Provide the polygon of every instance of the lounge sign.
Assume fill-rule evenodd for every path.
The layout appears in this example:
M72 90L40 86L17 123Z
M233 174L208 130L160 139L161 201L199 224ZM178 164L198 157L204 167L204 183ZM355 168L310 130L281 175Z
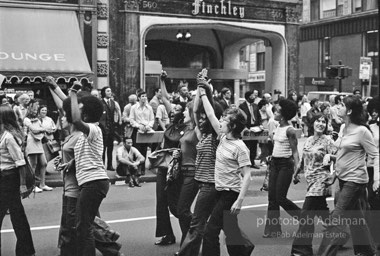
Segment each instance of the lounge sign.
M216 4L206 3L205 1L201 0L194 0L192 13L195 16L199 14L222 15L220 16L238 17L242 19L243 19L245 14L245 10L244 7L238 7L231 4L231 1L220 0L220 2Z
M43 61L47 62L49 61L64 62L66 61L65 56L65 54L61 54L55 53L57 54L42 53L38 53L32 52L34 53L22 52L8 52L0 51L0 61L3 60L11 60L9 59L16 61L32 61L30 62L37 61Z

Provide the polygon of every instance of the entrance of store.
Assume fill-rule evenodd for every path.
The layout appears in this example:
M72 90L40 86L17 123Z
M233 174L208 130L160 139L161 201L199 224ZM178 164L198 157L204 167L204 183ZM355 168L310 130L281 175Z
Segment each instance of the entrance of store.
M272 92L277 90L287 92L286 57L286 51L283 25L263 24L238 23L223 21L198 20L182 18L160 18L149 16L140 16L140 27L144 40L142 40L142 68L141 75L143 88L148 92L148 98L151 92L157 87L160 68L150 69L147 63L156 62L168 73L171 83L167 85L169 91L174 91L180 82L187 82L190 91L196 89L196 77L201 68L207 68L214 88L218 91L227 86L232 92L234 103L238 103L246 91L253 90ZM259 87L249 81L250 73L266 73L265 80L261 82ZM262 41L261 52L255 52L252 47ZM259 67L265 67L265 70L259 69ZM258 65L258 61L262 61L261 65Z

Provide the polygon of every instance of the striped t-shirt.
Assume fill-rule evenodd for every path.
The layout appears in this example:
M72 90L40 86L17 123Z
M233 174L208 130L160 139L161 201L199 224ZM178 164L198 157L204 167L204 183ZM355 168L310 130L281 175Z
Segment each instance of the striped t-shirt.
M103 138L101 130L98 124L88 123L89 129L89 133L87 136L82 133L77 142L74 148L75 159L76 169L76 175L79 186L90 181L105 179L109 179L108 178L102 159L103 149Z
M250 156L250 151L242 140L238 139L227 139L225 135L220 139L220 143L217 149L216 155L215 172L215 186L216 190L220 191L225 190L231 190L239 193L241 188L241 183L240 168L251 165Z
M215 168L216 150L218 145L218 141L215 134L208 134L207 135L203 135L201 139L198 143L196 147L197 153L195 164L196 169L195 174L195 180L202 182L209 183L215 183Z

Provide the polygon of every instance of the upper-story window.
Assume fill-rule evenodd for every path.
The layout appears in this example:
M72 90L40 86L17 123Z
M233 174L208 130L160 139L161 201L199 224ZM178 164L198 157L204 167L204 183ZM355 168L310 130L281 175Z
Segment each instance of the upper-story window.
M322 39L320 39L319 44L319 53L320 51L319 58L319 74L321 77L325 77L326 75L326 67L328 67L331 63L331 51L330 49L331 39L330 37L326 37Z
M322 0L320 1L321 5L320 12L320 16L322 19L327 18L339 16L343 15L343 0L335 0L337 1L331 0Z
M353 13L358 12L366 11L376 9L378 8L378 0L352 0L352 11Z

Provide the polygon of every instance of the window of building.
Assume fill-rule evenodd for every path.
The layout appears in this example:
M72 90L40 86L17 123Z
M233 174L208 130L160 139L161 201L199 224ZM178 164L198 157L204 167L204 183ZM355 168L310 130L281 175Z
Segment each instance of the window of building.
M257 71L264 70L265 70L265 52L261 52L257 53Z
M366 11L376 9L378 9L378 0L362 0L363 6L363 10Z
M378 9L378 0L352 0L352 9L354 13L357 12L367 11L369 10Z
M319 52L320 50L319 59L319 70L318 72L320 77L326 77L326 67L328 67L331 63L331 55L330 48L331 40L329 37L325 37L319 41Z
M334 0L336 1L330 0L320 0L320 6L321 4L320 13L320 17L324 18L328 18L332 17L341 16L343 15L343 0Z
M379 89L378 85L376 85L376 81L378 81L379 71L379 57L378 53L379 49L379 39L378 30L374 30L376 31L368 31L366 34L366 47L365 52L366 50L366 56L371 57L372 61L372 85L375 85L377 90L376 93L374 90L372 93L378 94L378 89Z
M315 21L319 20L319 16L320 8L319 9L320 4L320 0L311 0L310 5L310 19L311 21Z

